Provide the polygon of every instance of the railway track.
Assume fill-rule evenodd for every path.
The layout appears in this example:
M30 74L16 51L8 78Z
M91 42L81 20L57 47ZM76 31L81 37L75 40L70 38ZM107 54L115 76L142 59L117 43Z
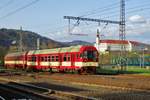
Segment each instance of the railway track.
M60 99L67 100L96 100L96 98L99 100L101 100L101 98L104 100L112 100L110 99L117 100L133 100L134 97L134 100L149 100L150 96L150 92L148 88L135 87L129 86L128 88L129 83L127 86L121 85L117 86L115 83L113 87L113 84L97 84L95 83L101 81L104 83L103 81L107 82L105 83L114 82L125 83L127 78L131 83L130 79L134 82L135 81L135 83L137 79L135 76L136 80L132 80L135 78L125 76L126 79L122 78L122 77L114 76L86 75L67 74L53 73L55 74L43 73L26 73L18 76L19 75L13 77L13 74L11 77L7 76L6 77L6 82L8 79L8 83L10 86L10 84L16 87L20 87L21 88L25 86L22 86L23 85L29 85L24 88L28 88L27 89L43 95L55 97L60 98L57 100L62 100ZM145 82L143 78L140 78L141 82ZM17 80L15 83L11 82L11 81L12 80ZM32 87L39 88L41 89L35 89ZM105 81L105 79L109 80L110 81ZM144 79L148 80L147 78ZM11 79L8 78L13 78L10 80ZM19 83L22 82L24 83ZM58 86L57 84L58 82ZM64 82L64 86L63 84ZM42 90L41 88L42 86ZM43 89L44 87L44 91ZM46 92L45 90L46 88Z
M4 91L6 91L10 93L13 93L14 96L10 96L10 99L27 99L36 100L34 99L39 100L57 100L60 98L49 96L47 96L43 94L45 92L42 93L36 92L32 90L28 90L26 86L22 86L22 87L12 84L14 85L10 84L0 84L0 89ZM38 91L36 90L40 91L42 90L37 89L35 90ZM14 98L11 98L12 97Z
M58 91L50 89L37 86L29 84L14 82L11 81L11 82L6 83L8 84L0 83L0 89L6 92L6 91L10 93L13 93L13 96L8 97L11 98L16 98L19 99L17 98L31 100L29 99L34 100L98 100L95 98L83 96L77 94L66 92ZM4 96L0 97L3 98L3 97Z

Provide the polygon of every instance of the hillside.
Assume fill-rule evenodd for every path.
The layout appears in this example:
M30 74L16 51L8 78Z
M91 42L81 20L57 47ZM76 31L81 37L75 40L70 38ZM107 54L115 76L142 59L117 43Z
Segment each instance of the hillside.
M39 37L40 41L40 49L53 48L68 46L77 45L92 45L92 43L87 42L78 40L70 42L61 42L55 41L46 37L44 37L34 32L28 31L24 31L24 30L22 31L14 29L9 29L4 28L0 29L0 51L1 49L0 56L0 63L3 62L3 59L6 53L7 54L9 52L16 52L20 50L19 44L20 42L20 34L22 34L23 49L24 51L33 50L37 48L37 40Z
M37 37L38 38L40 39L40 48L42 49L49 48L53 48L63 46L63 44L59 42L53 40L39 35L36 33L28 31L23 31L12 29L6 29L2 28L4 29L0 29L0 46L2 47L11 48L9 49L16 48L16 51L19 47L17 46L19 46L20 34L22 34L23 48L25 50L37 49L36 48Z
M64 42L62 43L69 46L78 45L94 45L92 43L84 41L79 40L75 40L71 42Z
M39 35L36 33L29 31L23 31L12 29L7 29L3 28L1 29L0 30L0 52L1 50L0 55L0 63L2 62L5 54L9 52L15 52L19 50L19 46L20 34L21 32L23 39L22 37L23 45L23 50L28 51L26 50L31 50L36 49L37 42L37 38L40 38L40 49L51 48L53 48L65 46L65 45L60 42L56 41L53 40Z

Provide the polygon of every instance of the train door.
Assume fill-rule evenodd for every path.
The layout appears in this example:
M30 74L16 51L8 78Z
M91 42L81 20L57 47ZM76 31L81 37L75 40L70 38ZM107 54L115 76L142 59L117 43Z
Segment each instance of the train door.
M37 55L36 60L37 65L37 69L40 69L41 65L40 67L40 57L41 56Z
M74 71L75 68L75 54L71 54L71 66Z
M23 63L23 69L26 69L27 67L27 60L28 52L25 52L24 56L23 60L24 58Z

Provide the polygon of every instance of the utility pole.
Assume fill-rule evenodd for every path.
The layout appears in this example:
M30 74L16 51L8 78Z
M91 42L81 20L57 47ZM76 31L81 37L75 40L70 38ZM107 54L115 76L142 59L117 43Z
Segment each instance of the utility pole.
M118 24L119 26L119 40L121 40L121 46L119 58L121 57L120 62L121 66L121 70L125 70L126 68L126 48L124 43L122 43L126 40L125 25L125 0L120 0L120 21L105 20L98 19L88 18L79 17L69 16L64 16L64 19L68 19L69 25L68 24L69 28L68 26L69 29L68 29L70 32L70 22L71 18L73 20L77 20L77 23L79 23L79 21L88 21L97 22L99 26L100 23L105 23L109 24L107 23L114 24Z
M23 51L23 47L22 34L22 26L20 27L19 38L20 38L19 43L19 51L22 52Z
M120 18L119 33L119 38L121 41L122 42L126 40L125 24L125 0L120 0ZM121 71L126 70L126 47L124 43L121 43L120 58L121 56L120 60L121 64L120 62L121 66L121 70L123 70Z
M37 38L37 50L41 49L40 48L40 38Z

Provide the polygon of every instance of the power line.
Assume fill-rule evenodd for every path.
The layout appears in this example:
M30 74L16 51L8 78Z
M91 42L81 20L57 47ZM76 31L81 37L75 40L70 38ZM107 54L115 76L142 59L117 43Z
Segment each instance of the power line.
M81 17L86 16L94 14L96 10L97 11L100 10L102 12L106 12L104 11L108 10L106 11L111 10L115 7L117 6L115 5L119 5L119 2L114 2L116 3L110 4L110 5L98 8L97 9L86 12L84 12L89 14L84 14L79 16L83 16ZM61 26L60 28L67 27L67 25L62 27ZM57 28L58 29L60 27ZM54 32L53 30L52 32ZM113 6L113 7L112 8L112 6ZM56 32L57 32L57 31L56 30Z
M84 14L86 15L82 15L79 17L83 17L93 15L97 14L97 12L99 12L103 14L104 13L115 9L119 7L116 5L112 6L110 6L106 8L100 9L99 11L95 11L90 13Z
M26 8L34 4L40 0L35 0L31 2L13 11L8 13L5 15L1 17L0 18L1 19L8 17Z
M128 11L126 15L128 15L130 13L143 11L145 9L140 9L142 8L132 11L134 10L131 11ZM53 33L61 31L58 29L62 29L61 30L66 27L68 26L66 25L67 26L59 27L58 26L57 31L52 31L48 33ZM119 14L113 14L112 16L104 17L103 18L115 17ZM148 8L144 8L146 9L150 9L149 6Z
M146 8L145 9L139 9L139 7L145 7L145 6L149 6L149 3L146 2L147 3L141 4L136 6L137 6L131 7L127 9L128 12L127 13L132 13L132 12L141 11L141 10L146 10ZM100 12L100 13L94 13L93 15L95 15L95 16L105 15L105 14L109 14L112 13L112 15L107 17L104 17L102 19L104 19L104 18L109 18L110 17L112 18L112 17L115 17L118 16L119 13L117 11L105 12L104 13L103 12ZM135 9L135 11L128 11L129 10ZM128 0L129 2L130 0ZM138 10L136 10L138 8ZM115 13L118 13L118 14ZM92 15L92 14L91 15Z
M93 10L95 10L87 11L87 12L85 12L87 14L88 13L90 15L90 12L91 14L96 11L95 11L100 10L100 11L105 12L107 8L108 11L109 9L112 10L114 8L110 6L115 6L119 4L119 2L116 2L107 6L102 7ZM59 29L60 28L60 29L68 26L67 25L66 26L59 27L55 29ZM79 16L85 16L85 14ZM52 32L54 32L53 30ZM102 10L103 10L103 11ZM56 32L57 32L57 31Z
M145 7L143 8L139 8L134 10L130 10L126 12L126 15L133 14L135 12L139 12L143 11L148 10L150 9L150 7ZM103 18L101 19L108 18L112 18L118 16L117 12L118 13L117 11L115 14L115 12L110 16L101 17Z
M9 0L9 1L4 4L5 5L0 6L0 10L4 8L5 8L11 4L14 0Z
M139 9L139 7L144 7L148 5L147 1L146 4L145 3L140 5L134 6L134 7L131 7L126 10L130 10L127 12L127 15L134 12L140 12L141 11L147 10L148 8L147 9ZM86 15L86 16L89 16L90 14L91 13L92 16L92 13L95 13L97 10L102 10L101 8L99 8L95 10L92 10L91 12L87 12L89 15ZM108 18L111 17L112 18L112 17L116 17L118 14L115 14L115 12L112 12L113 14L111 16L105 17L104 18ZM67 25L62 27L59 27L57 28L57 31L53 31L51 33L58 32L58 30L59 28L61 29L68 26ZM112 4L113 7L115 3ZM104 10L104 8L103 8L104 12L107 10ZM109 7L105 7L105 9ZM81 16L85 16L85 15L81 15ZM128 0L128 1L131 1L131 0ZM134 10L135 8L136 10ZM134 11L133 10L134 10Z
M115 3L102 7L89 11L85 12L85 14L80 15L80 17L84 17L88 15L92 14L97 11L99 10L102 11L103 9L103 11L107 9L108 11L108 8L111 9L110 7L115 6L118 4L119 4L119 2L115 2Z
M149 9L149 7L145 7L145 6L149 6L149 3L144 4L133 7L131 7L126 10L127 11L126 14L127 15L130 13L143 11ZM119 13L115 11L111 13L113 13L113 14L107 17L102 17L102 19L112 17L110 18L118 16ZM99 14L97 15L95 16L97 16L101 15ZM144 7L145 8L140 8L140 7Z
M105 12L109 10L113 10L119 7L119 3L121 2L116 2L112 4L110 4L110 5L98 8L89 12L84 12L86 13L88 13L80 16L78 17L83 17L91 15L97 14L97 12L99 12L103 14ZM131 0L126 0L126 2L127 2Z

